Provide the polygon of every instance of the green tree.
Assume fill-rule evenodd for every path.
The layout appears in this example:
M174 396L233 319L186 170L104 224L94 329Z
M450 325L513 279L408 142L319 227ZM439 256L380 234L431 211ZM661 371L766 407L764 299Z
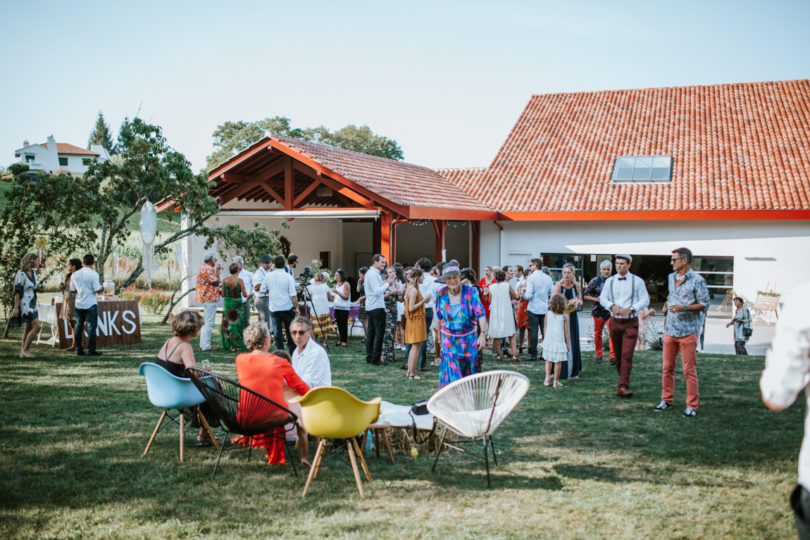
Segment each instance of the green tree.
M293 128L289 118L276 116L255 122L226 122L218 126L213 134L214 151L207 159L206 170L210 170L262 138L267 133L278 134L329 145L345 149L395 160L402 160L404 156L401 148L395 140L376 134L367 126L350 125L333 132L323 126L312 128Z
M99 111L97 120L94 129L89 138L87 148L90 149L92 144L99 144L105 148L111 155L114 149L114 145L111 132L104 118L103 113Z

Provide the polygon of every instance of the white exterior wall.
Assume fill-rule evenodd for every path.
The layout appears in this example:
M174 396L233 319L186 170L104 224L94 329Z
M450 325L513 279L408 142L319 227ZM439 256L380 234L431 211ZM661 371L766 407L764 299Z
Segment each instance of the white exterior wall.
M99 157L88 155L59 155L57 149L57 143L52 135L48 137L47 148L40 144L29 145L15 151L15 154L19 153L18 162L28 164L30 169L34 169L43 170L49 173L59 169L64 169L75 175L82 175L88 170L89 166L83 163L84 158L93 160L98 159L103 162L110 157L107 151L100 145L92 145L92 151L98 153ZM60 165L59 161L59 157L68 159L67 165ZM34 160L30 162L26 160L26 154L34 154Z
M770 286L778 293L787 294L799 284L810 279L810 221L745 221L553 222L499 222L503 232L493 222L481 222L481 266L493 264L524 264L541 253L603 254L627 253L641 255L670 255L672 250L681 247L688 247L695 256L730 256L734 258L734 290L748 300L754 300L757 291Z

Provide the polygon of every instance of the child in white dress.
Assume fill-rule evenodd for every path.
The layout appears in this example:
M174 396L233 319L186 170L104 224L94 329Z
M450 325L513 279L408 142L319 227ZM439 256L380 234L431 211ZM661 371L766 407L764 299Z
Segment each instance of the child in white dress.
M553 386L560 389L563 385L558 381L561 368L561 362L567 361L570 348L569 327L569 317L564 312L567 305L567 300L562 294L554 294L549 301L549 311L546 315L545 319L542 344L543 356L546 361L544 386L551 386L550 378L553 364L554 368L554 377Z

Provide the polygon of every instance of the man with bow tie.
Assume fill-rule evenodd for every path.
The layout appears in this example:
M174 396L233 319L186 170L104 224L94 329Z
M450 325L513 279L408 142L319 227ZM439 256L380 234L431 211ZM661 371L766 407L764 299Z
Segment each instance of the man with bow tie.
M649 297L643 279L629 272L632 261L632 256L625 254L615 255L615 266L618 273L608 278L603 287L599 298L600 304L611 312L612 316L609 331L610 338L613 344L617 370L619 374L619 381L616 393L620 397L631 398L633 394L630 388L630 378L633 356L638 336L638 313L649 304Z

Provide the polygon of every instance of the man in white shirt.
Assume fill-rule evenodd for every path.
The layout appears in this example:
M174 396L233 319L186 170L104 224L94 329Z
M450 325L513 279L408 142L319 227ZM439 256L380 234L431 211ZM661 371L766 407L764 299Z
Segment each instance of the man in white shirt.
M365 307L368 318L368 331L365 338L366 350L366 362L375 365L381 365L382 344L386 317L383 295L391 285L387 282L383 282L382 273L386 266L386 259L380 254L375 254L372 259L372 265L366 273L364 284L365 292Z
M649 306L649 297L643 279L630 273L629 270L632 263L632 256L625 254L615 255L615 265L617 273L606 280L599 298L600 304L611 312L612 316L609 328L609 334L613 345L617 371L619 372L619 382L616 392L618 396L628 398L634 394L629 390L633 356L638 337L638 313L645 307Z
M85 354L83 347L83 335L85 321L88 327L88 356L98 356L102 354L96 350L98 315L98 307L96 294L102 290L98 274L94 269L94 255L86 254L83 258L83 267L71 276L70 290L76 292L76 325L74 331L77 357Z
M290 332L290 325L298 310L298 302L294 279L286 270L284 256L276 256L272 262L276 268L265 276L261 287L262 291L267 291L270 312L275 330L274 336L276 348L284 349L284 332L286 329L287 341L287 348L291 354L295 347Z
M551 277L541 271L542 263L541 259L533 258L530 263L531 273L527 279L523 299L529 301L527 308L529 327L529 338L528 361L537 361L537 346L540 329L544 327L544 320L548 310L548 303L553 287Z
M261 259L259 267L253 275L252 278L254 298L254 304L258 313L259 321L267 326L269 334L274 334L274 328L272 322L269 306L268 292L265 290L261 290L264 279L271 269L272 263L272 257L268 254L264 254Z
M771 347L766 356L766 365L760 380L760 387L763 401L770 410L779 411L786 409L795 401L800 392L804 392L805 407L804 436L799 454L798 473L798 483L790 497L799 538L810 538L810 456L810 441L807 436L810 431L810 338L810 319L807 315L807 307L810 303L810 283L804 283L785 299L776 327Z
M331 376L331 366L325 349L311 338L312 324L309 318L298 316L290 324L293 341L296 347L292 354L292 366L298 376L309 386L310 390L320 387L332 385ZM298 435L301 446L302 462L309 465L308 456L308 440L306 432L298 425Z
M239 278L244 282L245 290L248 293L247 296L242 296L242 302L245 324L245 328L249 323L251 308L250 301L253 297L252 273L244 269L244 259L240 256L237 255L232 258L232 262L233 262L239 265Z

